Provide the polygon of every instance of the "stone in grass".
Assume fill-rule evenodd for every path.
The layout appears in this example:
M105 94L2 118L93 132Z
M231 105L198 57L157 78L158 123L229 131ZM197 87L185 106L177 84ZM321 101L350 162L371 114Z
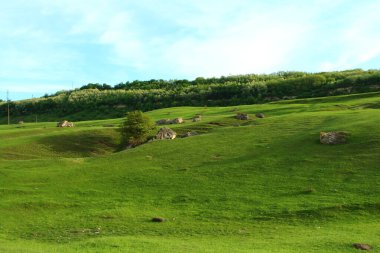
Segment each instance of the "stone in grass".
M150 220L153 222L164 222L167 220L165 218L159 217L154 217Z
M171 119L171 124L180 124L184 123L184 121L182 117L178 117L180 118L176 118L172 120Z
M352 246L357 249L362 250L368 250L366 251L372 250L372 246L368 245L369 244L358 243L354 243Z
M70 122L66 120L62 121L57 123L57 127L74 127L74 123Z
M265 115L262 113L257 113L255 116L258 118L265 118Z
M192 118L192 122L198 122L202 120L202 116L201 115L197 115Z
M188 132L182 135L181 137L184 138L194 136L199 135L199 133L194 131L190 131L192 132Z
M175 139L177 135L172 129L164 127L160 129L156 136L156 139L160 140L169 139Z
M347 133L345 132L334 131L332 132L320 132L320 143L325 144L333 145L338 144L342 144L346 143L346 141Z
M170 124L171 122L171 120L169 119L161 119L157 121L156 122L157 125L161 125Z
M249 119L249 115L245 113L237 113L236 117L235 115L236 119L243 120L248 120Z

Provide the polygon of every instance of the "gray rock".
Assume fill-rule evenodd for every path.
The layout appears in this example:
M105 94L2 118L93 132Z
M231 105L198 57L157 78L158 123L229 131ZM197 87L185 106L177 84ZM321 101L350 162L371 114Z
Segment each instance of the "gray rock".
M338 132L332 131L334 132L320 132L320 143L324 144L333 145L338 144L342 144L346 143L346 141L347 133L343 132Z
M255 116L258 118L263 118L266 116L262 113L257 113Z
M66 120L62 121L57 123L57 127L74 127L74 123L70 122Z
M194 131L190 131L192 132L188 132L182 135L181 137L184 138L198 135L200 134Z
M164 127L160 129L156 136L156 139L160 140L169 139L175 139L177 135L176 132L169 128Z
M372 250L372 246L371 246L367 244L359 243L355 243L354 242L353 247L360 250L365 250L369 251L367 250Z
M237 119L242 120L248 120L249 119L249 115L245 113L236 113L238 114L234 117Z
M155 122L157 123L155 124L160 125L171 124L171 120L167 119L161 119Z
M180 124L184 123L184 121L182 117L178 117L180 118L176 118L171 121L171 124Z
M202 120L202 116L201 115L197 115L193 117L192 120L194 122L198 122Z
M150 220L153 222L164 222L167 220L165 218L159 217L155 217Z

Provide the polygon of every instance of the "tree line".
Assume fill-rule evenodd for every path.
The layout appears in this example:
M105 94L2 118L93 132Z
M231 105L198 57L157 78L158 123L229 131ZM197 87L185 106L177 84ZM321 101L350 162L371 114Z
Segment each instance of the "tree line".
M222 106L260 103L282 99L317 97L376 91L380 90L380 70L367 70L356 69L344 71L313 73L299 72L279 72L271 74L259 74L240 75L215 78L197 78L191 81L187 80L155 80L126 82L115 85L92 83L85 85L78 89L58 92L38 98L10 102L11 115L19 117L38 114L47 114L54 115L58 118L67 115L75 115L75 120L97 119L124 116L126 111L140 110L145 111L161 108L177 106ZM6 103L0 101L0 116L5 117L7 113Z

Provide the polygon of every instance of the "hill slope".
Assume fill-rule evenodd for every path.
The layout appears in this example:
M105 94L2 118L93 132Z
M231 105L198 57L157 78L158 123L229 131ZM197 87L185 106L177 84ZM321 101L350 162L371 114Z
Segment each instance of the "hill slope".
M380 93L365 94L315 99L293 100L267 104L232 107L180 107L156 110L148 113L155 119L181 117L189 118L198 113L203 114L203 121L195 123L189 122L173 126L178 133L195 130L203 134L194 137L149 143L133 149L117 152L118 137L116 125L120 123L120 119L100 121L82 122L74 129L56 129L53 123L26 124L24 128L17 128L13 125L0 127L0 229L0 252L228 252L357 252L350 245L355 242L365 242L374 246L373 252L379 252L380 214ZM349 141L346 145L326 146L318 143L319 131L342 130L350 133ZM268 117L244 122L233 119L237 111L246 112L252 116L259 111ZM151 223L150 219L157 216L166 217L167 223Z

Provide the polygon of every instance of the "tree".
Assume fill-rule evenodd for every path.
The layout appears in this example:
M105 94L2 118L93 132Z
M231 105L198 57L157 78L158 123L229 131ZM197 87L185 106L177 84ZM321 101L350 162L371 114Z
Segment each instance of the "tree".
M122 131L123 142L128 145L134 147L143 143L146 142L149 136L156 127L151 118L144 114L140 111L127 112L127 116L123 123L121 131Z

